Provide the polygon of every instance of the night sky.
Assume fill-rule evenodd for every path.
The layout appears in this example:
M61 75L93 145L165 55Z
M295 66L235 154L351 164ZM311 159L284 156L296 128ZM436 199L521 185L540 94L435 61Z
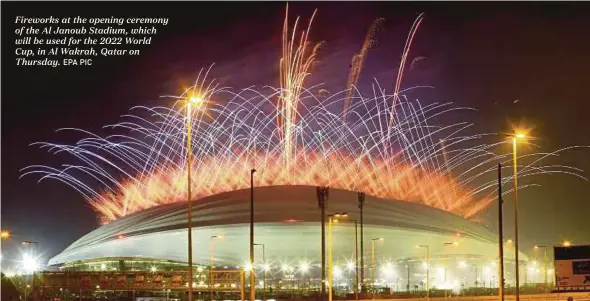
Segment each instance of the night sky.
M96 215L77 192L57 181L47 181L37 184L35 177L19 179L19 169L34 164L57 166L68 162L66 157L53 156L28 144L39 141L73 143L78 140L54 130L65 127L83 128L99 134L104 133L102 125L114 123L134 105L165 105L158 96L182 93L181 87L191 83L200 68L216 63L212 76L221 79L224 85L240 88L252 85L278 85L278 64L285 4L280 2L268 3L142 3L124 4L111 2L93 3L24 3L2 2L2 111L1 227L13 231L12 241L2 241L3 265L16 257L24 239L37 241L45 261L62 250L79 237L98 227ZM590 18L590 2L553 3L541 2L427 3L290 3L291 21L298 14L306 24L315 7L319 9L309 38L328 42L319 57L321 62L309 80L344 89L351 56L361 47L367 29L378 16L386 19L376 47L370 50L361 81L370 81L374 75L390 92L407 34L414 19L420 12L426 12L425 19L417 35L410 58L425 57L405 78L404 86L422 84L436 87L424 100L452 101L459 105L477 108L478 112L463 117L477 124L475 132L509 132L513 123L531 125L538 144L548 151L568 145L590 145L588 114L590 107ZM59 16L142 16L170 18L168 26L162 28L138 57L98 57L92 67L16 67L14 61L14 19L18 14L32 17ZM533 180L544 187L522 191L520 201L522 250L528 252L534 244L555 244L567 238L575 244L590 243L590 183L573 177L558 175L537 177ZM586 170L585 176L590 176L590 149L566 152L557 162ZM512 197L506 197L505 234L512 237ZM495 206L481 215L491 225L495 225Z

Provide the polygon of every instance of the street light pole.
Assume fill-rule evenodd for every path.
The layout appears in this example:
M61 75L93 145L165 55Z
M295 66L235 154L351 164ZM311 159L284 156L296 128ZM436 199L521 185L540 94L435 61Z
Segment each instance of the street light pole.
M263 296L262 300L265 301L266 301L266 270L265 251L265 244L260 244L254 243L255 246L262 246L262 252L263 270Z
M548 280L547 282L548 276L548 270L547 272L548 266L548 261L547 252L548 246L546 245L535 245L534 248L536 249L543 248L544 250L544 278L545 292L547 295L548 289Z
M381 237L379 238L373 238L371 241L371 256L372 260L371 267L371 276L372 282L371 286L372 290L372 298L374 298L375 284L375 270L376 266L375 257L375 242L377 241L381 241L385 240Z
M365 193L359 191L358 196L358 204L360 211L360 274L361 292L365 291L364 290L364 268L365 270L364 261L364 232L363 228L364 224L363 219L363 212L365 200Z
M210 237L210 262L209 277L210 295L211 301L213 301L214 295L214 286L213 279L212 275L213 275L212 271L214 263L214 247L215 239L220 239L224 237L215 235Z
M250 193L251 191L250 200L250 297L251 301L255 301L255 283L254 260L254 174L256 171L255 169L251 169L251 186Z
M355 290L354 288L355 296L355 300L359 300L359 273L358 242L358 223L356 219L349 219L348 222L353 223L354 223L355 229L355 241L354 245L355 267ZM345 215L341 217L347 217L347 215ZM336 222L340 221L336 219L335 222Z
M498 292L500 301L504 301L504 255L503 232L503 210L502 187L502 174L501 176L502 165L498 163L498 221L499 243L499 267L498 271L499 275L498 287L499 287Z
M430 279L429 278L429 259L430 261L429 254L429 246L427 245L420 245L417 247L426 248L426 297L428 301L430 296L429 291L430 286L429 283Z
M332 290L333 278L332 259L333 245L332 232L333 216L331 215L329 216L328 227L328 301L332 301Z
M359 299L359 271L358 250L358 224L356 220L354 220L355 228L355 299L358 301Z
M188 301L193 301L193 273L192 250L192 207L191 184L191 168L192 156L191 133L191 104L199 105L203 103L203 99L201 97L193 96L188 99L186 109L187 125L186 123L187 137L187 202L188 210L187 208L188 218L187 228L188 238L188 276L189 280L188 291Z
M210 245L210 259L209 278L210 296L210 300L213 301L214 296L213 289L214 284L213 281L212 273L214 257L213 258L214 248L214 238L217 236L211 236Z
M33 259L36 266L36 259L38 255L38 242L25 240L24 242L23 240L23 245L30 245L34 244L35 246L35 253L33 257ZM36 301L37 299L36 289L35 284L35 271L36 267L34 266L33 265L32 284L32 288L33 300Z
M193 280L192 259L192 207L191 184L191 164L192 160L191 155L191 103L190 99L186 106L187 122L187 180L188 216L188 222L187 226L188 232L188 280L188 301L193 301L193 289L192 284Z
M328 199L329 193L329 187L316 187L318 201L318 205L321 210L321 299L324 300L325 293L326 287L326 274L325 258L326 260L325 251L325 210L327 206Z
M407 269L407 291L409 294L410 290L410 264L408 260L406 265Z
M517 139L523 139L527 136L522 133L517 133L512 136L513 148L513 167L514 189L514 213L515 241L515 266L516 264L515 275L516 279L515 284L515 289L516 301L520 301L520 294L519 263L519 255L518 216L518 182L517 177L518 173L517 164Z
M328 216L329 220L328 225L328 301L332 301L333 294L332 289L333 291L333 223L338 221L338 218L345 218L348 216L347 213L336 213Z
M446 287L447 279L447 264L445 264L444 267L444 279L445 285ZM458 243L456 242L448 242L443 244L445 245L443 246L458 246ZM445 288L445 298L447 298L447 291ZM448 259L448 255L447 253L447 257Z

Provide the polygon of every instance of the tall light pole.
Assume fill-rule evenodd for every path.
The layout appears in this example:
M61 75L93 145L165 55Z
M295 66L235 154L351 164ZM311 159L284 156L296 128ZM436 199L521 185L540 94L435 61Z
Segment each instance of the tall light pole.
M429 292L430 287L429 283L430 279L429 278L429 263L430 259L429 252L429 246L427 245L418 245L417 247L426 249L426 295L427 301L430 297Z
M358 192L358 205L360 212L360 274L361 292L365 291L364 290L364 234L363 225L364 227L363 218L363 212L365 201L365 193L361 192Z
M333 287L333 230L333 224L336 219L336 222L338 218L345 218L348 216L347 213L337 213L329 215L328 230L328 301L332 301L333 291L332 293Z
M212 271L214 263L214 246L215 240L219 239L223 239L223 236L222 236L215 235L210 237L210 270L209 268L210 295L211 301L213 301L214 295L214 286L213 279L212 275L213 275Z
M254 174L256 171L256 169L251 169L250 178L251 182L250 193L250 264L251 268L250 269L250 300L255 301L255 282L254 259Z
M519 287L520 283L519 274L519 262L518 225L518 182L517 177L518 173L517 162L517 141L520 139L525 139L526 135L523 133L516 133L512 135L513 153L513 167L514 189L514 216L515 238L515 266L516 264L515 273L516 280L515 285L515 289L516 301L520 301L520 291Z
M354 255L355 257L355 291L354 289L355 295L355 300L359 300L359 273L358 242L358 223L356 219L348 219L347 221L350 223L354 223L355 231ZM340 221L336 218L333 222L337 223ZM340 216L343 217L347 217L346 215L344 216Z
M38 242L25 240L22 244L24 245L28 245L29 246L34 244L35 246L35 253L36 254L32 255L35 265L36 265L36 259L38 255ZM37 299L36 289L35 284L35 272L36 268L37 267L33 266L32 284L32 288L33 300L36 301Z
M499 262L498 275L498 287L499 301L504 301L504 258L503 219L503 209L502 186L502 177L501 173L502 169L502 165L498 163L498 219L499 247L498 258Z
M358 225L357 220L353 220L355 225L355 299L358 301L359 299L359 271L358 250Z
M372 293L373 298L374 298L375 284L375 270L376 266L375 257L375 242L379 241L380 242L384 241L384 238L380 237L378 238L373 238L371 241L371 260L372 258L371 267L371 282L372 280L371 287L373 292Z
M326 269L325 262L326 258L325 253L325 209L326 209L329 196L329 187L316 187L318 203L321 211L321 299L324 300L325 293L326 287Z
M406 262L407 272L407 286L406 286L408 294L410 291L410 265L409 261Z
M255 246L262 246L262 252L263 270L263 296L262 300L265 301L266 301L266 270L265 251L265 244L262 244L254 243Z
M187 134L187 188L188 210L187 208L188 218L187 228L188 236L188 276L189 280L188 291L188 301L193 301L193 273L192 250L192 207L191 184L191 174L192 156L191 133L192 124L191 121L191 105L200 106L204 102L203 98L197 96L193 96L188 99L186 107L186 112L187 122L186 126Z
M548 280L547 282L548 274L547 270L548 268L548 261L547 252L548 246L546 245L535 245L534 248L536 250L540 249L538 248L543 248L544 250L544 277L545 291L546 295L548 291Z
M445 264L444 267L444 279L445 285L446 287L447 279L447 264ZM443 244L445 247L448 246L458 246L458 242L447 242ZM447 296L447 291L445 288L445 299ZM447 253L447 257L448 259L448 255Z

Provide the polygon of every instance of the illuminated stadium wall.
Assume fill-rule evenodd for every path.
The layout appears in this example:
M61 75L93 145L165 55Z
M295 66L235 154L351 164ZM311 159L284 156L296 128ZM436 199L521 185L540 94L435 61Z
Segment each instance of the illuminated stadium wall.
M370 281L372 239L383 238L383 242L375 241L375 279L379 286L385 286L400 290L408 288L408 272L412 289L420 289L425 279L425 248L416 248L417 245L429 245L432 287L456 288L462 286L497 286L497 273L495 262L497 255L497 236L485 227L440 210L416 203L380 199L367 196L364 217L364 252L365 280ZM148 209L107 224L84 236L49 261L50 265L59 265L66 270L147 270L170 271L182 269L187 256L186 203L176 203ZM315 187L301 186L274 186L255 189L255 243L264 244L265 262L262 261L262 246L256 246L256 260L258 273L266 269L270 281L281 281L281 285L313 285L320 272L320 215ZM193 235L194 245L194 264L207 269L212 256L216 269L244 268L249 252L249 190L238 190L201 199L193 205L194 221ZM354 273L354 223L339 223L334 226L334 245L335 277L342 288L351 285ZM358 220L357 194L349 191L331 189L326 213L347 212L349 221ZM223 239L211 238L223 235ZM507 248L506 256L511 254Z

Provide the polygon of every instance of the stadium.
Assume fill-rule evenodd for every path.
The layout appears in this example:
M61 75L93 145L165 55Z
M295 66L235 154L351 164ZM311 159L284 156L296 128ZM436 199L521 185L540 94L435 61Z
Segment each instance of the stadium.
M415 202L388 200L366 196L363 218L364 285L374 282L374 287L396 291L425 290L427 251L430 268L430 288L458 291L472 287L497 287L497 236L492 230L453 214ZM49 261L49 265L58 266L62 271L165 272L186 270L187 246L187 207L185 201L146 209L106 224L82 237ZM316 187L306 186L271 186L254 188L255 241L256 245L255 260L258 280L264 275L265 282L258 285L277 289L319 288L321 276L321 212L318 206ZM215 270L242 270L247 267L249 252L250 191L246 189L217 194L199 200L193 203L193 258L195 269L206 272L211 264ZM354 283L355 235L355 220L360 238L360 218L357 193L343 190L330 189L325 215L346 211L347 219L333 225L334 284L337 291L351 292ZM510 247L505 245L508 266L512 265ZM527 256L521 253L521 260L527 261ZM508 273L507 286L512 281Z

